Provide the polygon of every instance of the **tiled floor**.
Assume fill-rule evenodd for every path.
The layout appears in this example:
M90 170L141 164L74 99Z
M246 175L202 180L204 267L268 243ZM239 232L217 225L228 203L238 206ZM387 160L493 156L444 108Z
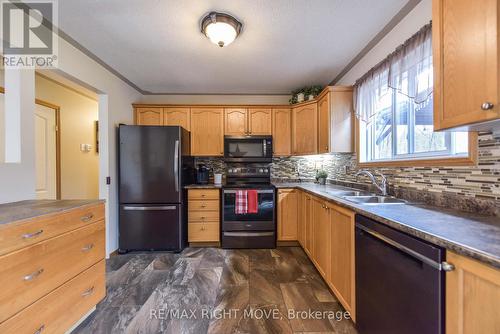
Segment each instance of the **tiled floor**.
M274 250L226 250L215 248L190 248L179 254L161 253L129 254L112 257L107 264L107 296L97 307L97 311L78 327L73 333L251 333L301 333L305 332L342 333L356 333L352 321L342 317L344 310L332 295L303 251L297 247L282 247ZM310 311L320 311L311 318Z

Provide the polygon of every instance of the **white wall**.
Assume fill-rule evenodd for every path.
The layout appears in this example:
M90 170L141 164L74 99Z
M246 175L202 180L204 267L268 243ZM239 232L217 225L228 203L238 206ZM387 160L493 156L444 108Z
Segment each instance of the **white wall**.
M138 102L143 103L177 104L287 104L291 96L285 95L143 95Z
M352 85L355 81L366 73L374 66L385 58L396 49L396 48L413 35L426 24L430 22L432 18L432 0L422 0L416 7L373 48L336 84L341 85Z

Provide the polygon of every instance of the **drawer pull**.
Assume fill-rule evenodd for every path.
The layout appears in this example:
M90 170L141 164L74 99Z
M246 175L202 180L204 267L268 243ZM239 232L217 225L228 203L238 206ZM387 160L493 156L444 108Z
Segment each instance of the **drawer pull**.
M22 236L23 239L28 239L33 238L43 233L43 230L42 229L37 231L36 232L24 234Z
M93 285L92 287L86 290L81 294L83 296L81 297L86 297L91 295L92 293L93 295L94 289Z
M41 332L45 329L45 325L43 325L39 327L34 333L34 334L38 334L43 333Z
M201 205L201 208L206 208L206 205Z
M201 197L206 197L206 195L205 194L201 194Z
M91 219L95 216L91 213L87 215L81 217L80 220L83 222L87 222L91 220L93 220Z
M23 280L28 281L30 281L36 278L45 271L44 270L43 268L40 269L30 274L23 277Z
M94 244L92 243L90 244L89 244L85 246L80 250L83 252L87 252L91 250L94 246Z
M489 102L485 102L481 105L481 109L484 110L489 110L493 109L494 105L493 103Z

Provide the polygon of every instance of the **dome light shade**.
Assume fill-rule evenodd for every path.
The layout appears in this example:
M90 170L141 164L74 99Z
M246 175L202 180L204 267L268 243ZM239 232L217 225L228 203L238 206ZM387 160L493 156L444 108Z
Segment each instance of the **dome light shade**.
M241 31L242 25L238 20L228 14L215 12L211 12L204 17L201 24L201 31L209 38L211 42L222 47L226 46L230 44L237 38Z

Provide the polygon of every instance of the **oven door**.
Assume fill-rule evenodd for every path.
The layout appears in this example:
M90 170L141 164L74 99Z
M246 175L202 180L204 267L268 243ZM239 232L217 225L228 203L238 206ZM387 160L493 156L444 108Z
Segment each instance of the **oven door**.
M272 159L272 137L268 136L253 136L251 137L225 137L224 142L224 160L227 162L270 162Z
M223 189L223 231L271 231L275 230L275 193L274 189L257 189L258 205L257 213L245 214L236 214L235 201L236 203L236 191L240 189ZM241 189L245 191L249 189Z

